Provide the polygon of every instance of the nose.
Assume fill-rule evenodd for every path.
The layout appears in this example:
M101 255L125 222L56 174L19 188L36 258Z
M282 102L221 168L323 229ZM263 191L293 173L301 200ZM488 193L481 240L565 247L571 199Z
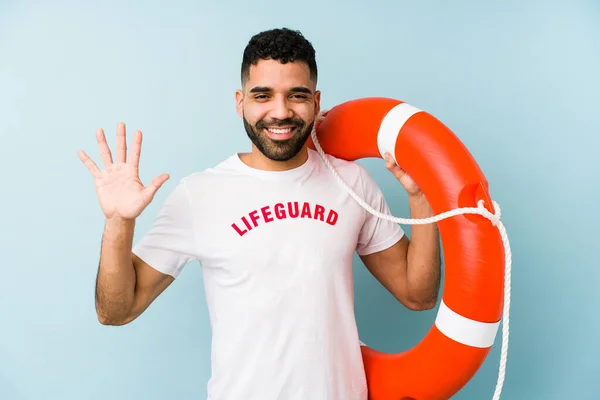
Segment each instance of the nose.
M293 117L293 111L289 105L285 97L281 98L282 97L274 99L272 103L272 107L269 114L271 118L282 120Z

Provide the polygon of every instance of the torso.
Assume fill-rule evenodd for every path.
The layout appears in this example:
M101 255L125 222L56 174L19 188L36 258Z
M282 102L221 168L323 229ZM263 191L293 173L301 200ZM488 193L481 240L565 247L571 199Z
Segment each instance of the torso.
M309 160L305 165L290 171L271 173L248 168L236 154L215 168L186 177L192 205L199 259L202 267L213 334L212 363L213 374L209 384L209 400L277 400L338 400L366 400L366 385L354 315L352 260L366 212L338 184L315 152L311 151ZM339 160L332 160L347 184L360 192L360 179L355 164Z

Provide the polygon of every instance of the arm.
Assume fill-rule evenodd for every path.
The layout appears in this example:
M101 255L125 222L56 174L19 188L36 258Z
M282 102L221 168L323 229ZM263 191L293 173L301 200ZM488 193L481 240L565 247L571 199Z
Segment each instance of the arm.
M127 147L125 123L119 123L117 127L117 148L115 161L102 128L95 132L104 167L102 171L83 150L78 153L80 159L89 170L94 179L99 202L106 219L101 248L101 253L96 283L95 298L96 313L100 322L107 325L121 325L131 322L141 314L159 294L169 286L185 263L194 258L192 238L194 233L189 222L189 203L182 187L178 186L163 206L150 234L143 238L135 253L132 244L136 219L153 199L158 190L168 178L169 174L162 174L156 177L145 187L139 179L139 163L141 151L142 131L136 131L128 160L126 156ZM141 259L150 260L150 265Z
M96 310L99 322L106 325L123 325L132 321L144 312L157 296L165 290L174 280L172 276L159 272L132 253L132 244L135 220L116 218L109 218L106 222L102 243L100 262L96 284Z
M413 225L411 241L405 235L392 246L384 250L360 257L366 267L380 283L404 305L411 310L424 310L433 308L436 304L440 285L441 263L437 224L428 224L426 225ZM426 218L432 216L432 211L428 203L423 195L412 195L409 199L411 218Z

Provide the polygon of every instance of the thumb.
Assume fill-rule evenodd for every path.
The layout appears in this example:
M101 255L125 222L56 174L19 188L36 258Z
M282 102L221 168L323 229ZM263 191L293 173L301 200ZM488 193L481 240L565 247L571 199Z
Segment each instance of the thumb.
M149 199L153 198L155 194L160 188L169 178L170 176L167 174L161 174L153 179L144 189L143 192L144 196L148 198Z

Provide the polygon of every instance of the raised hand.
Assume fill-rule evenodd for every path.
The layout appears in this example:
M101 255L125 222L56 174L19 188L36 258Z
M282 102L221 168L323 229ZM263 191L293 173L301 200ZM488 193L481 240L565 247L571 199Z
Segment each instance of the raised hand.
M99 169L92 159L81 149L78 153L79 157L91 173L94 179L98 198L101 208L107 219L115 218L130 219L136 219L152 200L156 192L169 177L168 173L155 177L146 188L139 179L139 163L141 151L142 135L141 131L135 132L131 149L127 160L126 154L127 148L125 123L119 123L117 127L116 154L116 163L113 159L102 128L96 131L96 137L104 166L103 170Z

